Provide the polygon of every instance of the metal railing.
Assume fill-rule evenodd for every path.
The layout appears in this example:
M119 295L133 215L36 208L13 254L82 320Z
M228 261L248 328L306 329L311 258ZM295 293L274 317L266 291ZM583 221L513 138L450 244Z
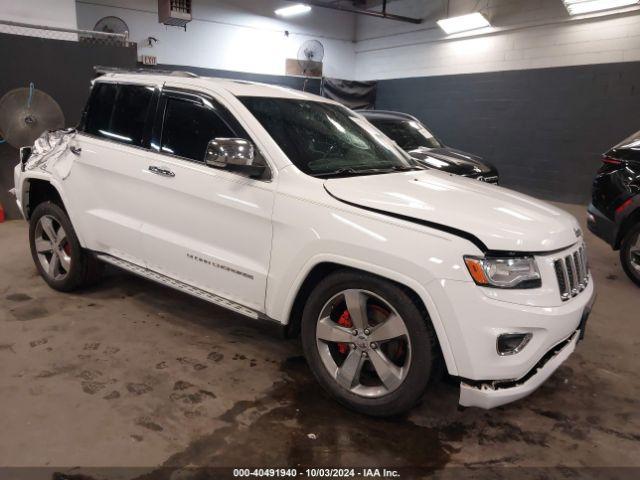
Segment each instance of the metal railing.
M114 33L56 27L23 23L4 20L0 20L0 33L27 36L37 37L58 40L75 41L84 43L100 45L127 46L134 44L128 40L128 33Z

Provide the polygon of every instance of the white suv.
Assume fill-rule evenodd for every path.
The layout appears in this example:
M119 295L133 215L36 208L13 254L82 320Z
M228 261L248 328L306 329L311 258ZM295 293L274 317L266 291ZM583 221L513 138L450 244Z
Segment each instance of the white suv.
M516 400L532 392L570 355L582 334L595 293L577 220L559 209L513 191L421 167L359 115L327 99L276 86L184 75L111 72L96 79L78 130L50 133L23 151L14 175L18 206L30 223L30 245L36 266L50 287L67 292L95 280L104 261L250 317L279 323L292 335L300 334L308 364L322 386L342 404L371 415L393 415L411 408L420 400L439 360L460 383L460 404L488 408Z

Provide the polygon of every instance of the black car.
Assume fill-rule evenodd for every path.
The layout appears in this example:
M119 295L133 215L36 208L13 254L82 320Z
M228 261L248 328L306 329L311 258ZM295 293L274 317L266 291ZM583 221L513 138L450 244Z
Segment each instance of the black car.
M588 227L595 234L609 243L615 250L619 250L622 266L630 279L640 286L640 132L636 132L602 156L602 164L593 182L592 201L588 208Z
M499 179L498 172L495 167L477 156L446 146L436 137L414 116L404 113L379 110L360 110L359 113L387 136L396 142L398 146L407 152L414 158L426 166L455 174L480 180L485 182L497 184Z

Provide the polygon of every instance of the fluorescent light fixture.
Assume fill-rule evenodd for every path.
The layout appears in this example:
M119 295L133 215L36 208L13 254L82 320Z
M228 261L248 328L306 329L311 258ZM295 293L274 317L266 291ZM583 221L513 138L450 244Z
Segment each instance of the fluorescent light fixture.
M275 10L276 15L284 17L288 17L297 15L307 13L311 11L311 7L307 5L303 4L296 4L291 6L282 8Z
M639 4L639 0L563 0L564 3L570 15L577 15L599 11L615 9Z
M447 34L451 34L478 29L491 26L488 20L479 12L469 14L440 20L437 22L441 29L445 31Z

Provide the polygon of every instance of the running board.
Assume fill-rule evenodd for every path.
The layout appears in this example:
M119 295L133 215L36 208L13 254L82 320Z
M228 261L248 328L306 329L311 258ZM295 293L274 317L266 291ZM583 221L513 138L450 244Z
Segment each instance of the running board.
M100 260L145 278L196 297L251 318L256 319L263 318L262 314L256 311L227 299L174 279L162 274L119 258L104 254L96 254L96 257Z

